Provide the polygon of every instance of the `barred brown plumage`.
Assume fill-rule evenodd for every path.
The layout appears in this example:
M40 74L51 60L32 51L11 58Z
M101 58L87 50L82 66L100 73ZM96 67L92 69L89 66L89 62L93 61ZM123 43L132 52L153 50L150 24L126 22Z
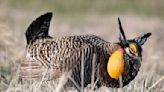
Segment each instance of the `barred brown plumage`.
M120 84L118 79L110 75L112 74L108 72L107 67L108 62L116 62L114 61L108 61L111 56L115 51L119 51L120 49L124 52L118 52L123 55L124 58L119 59L120 61L118 62L123 62L125 66L121 67L117 67L116 66L118 65L112 65L116 67L116 70L115 71L112 75L120 74L116 76L122 77L122 86L129 84L129 82L133 80L137 74L141 65L142 52L142 48L141 47L145 42L147 39L151 34L152 33L148 33L143 36L141 36L131 40L127 40L124 33L120 20L118 18L120 30L120 39L119 37L120 42L115 43L111 43L104 40L97 36L93 35L66 36L64 37L58 38L54 38L48 35L49 27L52 15L52 13L46 13L35 20L29 27L26 32L27 45L26 49L27 51L26 56L24 60L21 64L21 68L20 77L24 78L38 78L43 76L43 73L45 69L50 69L46 75L47 80L57 79L65 72L70 72L71 70L71 76L76 82L78 86L82 86L81 83L82 78L81 73L81 66L83 62L84 66L84 69L83 67L84 75L83 86L85 87L89 84L91 83L91 78L94 77L94 81L98 80L96 85L99 87L103 85L109 87L120 87ZM65 86L74 86L76 87L74 83L70 80L69 79ZM117 69L122 68L124 69L123 73L119 74L117 70ZM94 64L92 63L94 54L96 54L96 58ZM94 76L92 76L93 68L95 69ZM117 58L117 55L115 55L114 58Z

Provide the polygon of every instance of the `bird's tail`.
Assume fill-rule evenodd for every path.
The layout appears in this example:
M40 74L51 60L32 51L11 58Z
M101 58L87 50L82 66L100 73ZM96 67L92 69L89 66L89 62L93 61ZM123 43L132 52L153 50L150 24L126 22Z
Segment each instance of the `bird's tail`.
M51 38L48 33L51 19L52 17L52 12L48 12L48 13L42 15L32 22L28 28L25 34L27 42L27 44L31 43L37 39L44 38Z

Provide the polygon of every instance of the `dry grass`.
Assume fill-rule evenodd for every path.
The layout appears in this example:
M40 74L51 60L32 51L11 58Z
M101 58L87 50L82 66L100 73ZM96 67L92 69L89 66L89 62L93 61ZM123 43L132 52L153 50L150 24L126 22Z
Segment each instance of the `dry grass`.
M69 18L53 18L50 30L50 33L55 37L67 35L92 34L98 35L104 39L113 42L117 41L118 36L118 32L117 17L121 16L122 23L125 29L126 34L128 38L132 38L147 32L152 32L153 34L143 47L144 50L143 55L143 60L141 69L137 77L130 84L123 88L117 89L102 87L98 90L94 91L93 90L95 84L96 83L92 82L91 86L83 90L85 92L89 92L87 91L93 92L164 92L164 52L163 48L164 46L164 35L163 37L164 31L164 22L157 17L148 17L130 14L117 14L113 15L103 15L99 16L93 15L89 15L81 18L81 17L77 19L73 17ZM18 75L19 71L19 67L21 60L24 56L25 48L26 41L24 35L25 30L32 21L36 17L41 14L29 13L26 15L21 12L16 11L5 8L4 12L2 8L0 10L5 13L0 13L0 72L0 92L54 92L54 90L59 91L63 90L63 84L68 79L61 77L60 81L55 81L47 82L39 79L34 82L25 81L24 83L20 83ZM70 92L78 92L73 88L68 90L63 91ZM68 73L68 78L70 78L69 75Z

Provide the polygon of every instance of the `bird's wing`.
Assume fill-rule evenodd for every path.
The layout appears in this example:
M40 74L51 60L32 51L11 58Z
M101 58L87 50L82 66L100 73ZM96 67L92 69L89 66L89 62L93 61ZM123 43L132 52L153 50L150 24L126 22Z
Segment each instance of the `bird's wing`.
M21 67L22 70L21 71L20 76L22 77L31 78L36 77L43 76L45 70L49 74L45 74L51 77L59 77L62 73L67 72L68 72L75 67L83 59L84 61L88 61L84 59L89 56L89 55L93 53L93 47L91 44L83 42L81 42L77 39L78 40L74 40L70 38L70 40L68 39L63 39L59 41L55 41L47 42L47 44L42 43L42 46L38 45L38 47L35 45L30 47L34 49L29 50L28 54L29 54L34 57L30 57L31 59L26 58L24 62L22 62ZM34 47L36 46L36 48L35 49ZM48 70L48 71L46 70L47 68ZM82 58L83 57L85 58Z

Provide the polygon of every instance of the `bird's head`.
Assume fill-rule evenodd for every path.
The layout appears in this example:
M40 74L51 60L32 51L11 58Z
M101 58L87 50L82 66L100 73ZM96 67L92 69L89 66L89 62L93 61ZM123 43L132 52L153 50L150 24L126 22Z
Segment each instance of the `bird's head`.
M141 58L142 50L142 45L146 42L148 37L151 36L151 33L147 33L143 35L130 40L127 40L123 29L121 23L120 19L118 17L118 22L120 31L120 35L119 40L122 47L125 51L125 53L126 53L130 56L134 58L139 58L137 59Z
M140 63L142 59L142 45L146 42L147 38L151 35L151 33L147 33L142 36L140 36L136 38L129 40L127 40L122 27L120 19L118 17L118 21L120 32L119 43L120 47L115 51L111 55L109 58L107 66L108 75L109 74L111 78L118 80L120 76L122 76L125 72L126 63L129 63L129 61L132 61L132 63L136 63L140 64ZM125 57L125 53L129 58L130 56L131 60L127 60L127 58Z

